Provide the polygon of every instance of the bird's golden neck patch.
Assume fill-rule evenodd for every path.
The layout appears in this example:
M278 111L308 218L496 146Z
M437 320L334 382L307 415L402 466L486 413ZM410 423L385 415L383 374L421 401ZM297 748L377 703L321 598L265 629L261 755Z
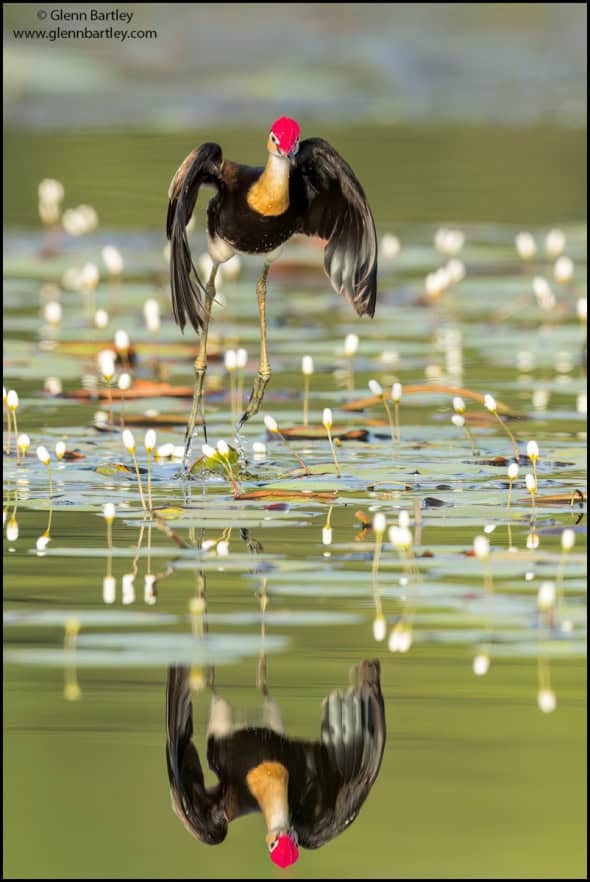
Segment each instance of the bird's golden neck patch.
M285 158L279 157L270 152L267 163L261 176L252 186L248 192L247 199L248 204L254 211L265 216L277 216L282 214L289 208L289 172L290 168L289 161Z
M289 821L288 794L288 770L278 762L268 761L260 764L248 772L246 779L248 788L258 803L263 813L268 830L287 829Z

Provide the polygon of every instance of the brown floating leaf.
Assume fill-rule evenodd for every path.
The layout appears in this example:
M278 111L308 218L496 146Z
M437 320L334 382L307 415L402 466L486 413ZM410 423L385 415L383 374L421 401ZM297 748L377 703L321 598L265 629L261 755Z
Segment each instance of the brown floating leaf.
M587 499L587 494L577 489L567 493L560 493L551 495L539 496L535 496L535 501L536 505L557 505L561 504L571 506L583 506ZM531 497L523 497L518 501L524 504L528 503Z
M328 436L326 430L323 426L293 426L280 429L282 435L293 440L327 440ZM366 441L368 437L369 433L367 429L356 429L348 430L344 428L332 427L331 432L333 440L348 441Z
M85 458L85 454L82 453L78 450L66 450L62 458L67 461L73 461Z
M241 493L234 497L238 500L268 499L272 498L286 500L299 500L303 499L321 501L333 501L337 496L337 491L322 491L322 492L273 489L268 488Z
M427 393L442 394L448 396L459 396L477 401L483 405L485 396L480 393L471 390L458 387L429 384L421 384L417 385L404 385L403 390L404 397L412 394ZM349 411L358 411L379 404L382 400L381 396L370 396L370 397L350 402L342 406L342 410ZM515 412L506 405L496 399L497 412L513 418L523 418L523 415ZM390 391L384 390L384 396L387 401L392 397Z
M157 426L161 427L166 426L185 426L187 422L187 414L167 414L153 414L149 415L135 414L125 414L125 422L126 426L144 427L148 428Z
M361 509L355 513L355 518L361 522L365 526L371 526L371 520Z
M118 400L123 399L127 400L154 397L170 397L193 398L193 386L174 386L166 382L160 383L143 380L136 380L131 388L123 392L117 387L111 387L110 391L103 387L93 391L82 389L65 393L62 397L70 399L83 400L90 400L98 398L104 400Z

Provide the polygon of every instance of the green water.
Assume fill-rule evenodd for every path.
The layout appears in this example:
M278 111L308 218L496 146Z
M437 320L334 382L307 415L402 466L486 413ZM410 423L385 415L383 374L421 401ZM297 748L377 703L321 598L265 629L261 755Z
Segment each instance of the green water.
M153 463L153 505L169 510L167 523L188 547L179 549L165 532L143 522L134 472L104 473L114 461L132 465L118 434L98 433L91 423L99 404L43 396L45 377L60 376L66 393L81 389L81 374L96 373L95 354L123 326L139 350L135 379L152 379L156 362L173 385L191 384L192 349L169 348L181 340L168 303L162 229L166 186L178 163L195 144L215 134L233 159L260 161L259 131L190 132L182 135L112 132L45 134L9 131L6 137L5 385L19 392L18 424L33 440L25 465L5 456L4 507L18 522L18 540L5 539L4 868L6 878L275 878L259 814L235 822L224 845L211 849L190 838L170 809L164 747L166 663L175 657L175 635L191 635L189 603L205 573L209 633L222 641L215 682L220 695L253 712L261 705L255 679L260 633L257 593L264 573L269 600L266 622L268 684L291 736L318 737L321 699L347 682L349 668L364 658L380 658L389 734L382 769L366 804L350 829L318 852L302 852L293 878L583 878L585 874L585 504L576 501L586 488L583 340L575 302L586 293L584 135L574 130L399 127L322 131L348 158L366 186L380 230L401 236L400 257L383 261L376 321L358 321L328 288L315 249L293 246L284 253L291 266L273 268L269 283L269 352L274 371L263 409L285 427L302 424L301 355L314 356L309 423L319 427L324 406L333 408L336 427L370 430L367 442L344 442L336 449L343 475L337 479L327 440L291 442L316 476L293 478L297 463L283 444L266 436L261 415L248 424L243 439L248 471L238 477L242 490L310 489L334 494L333 499L234 500L227 481L201 474L188 484L179 477L179 460ZM451 424L451 393L405 393L400 406L401 444L392 451L386 412L379 402L355 412L342 409L346 402L367 397L371 377L383 383L446 385L492 394L521 417L508 423L523 452L529 439L539 442L538 497L562 495L566 501L538 502L534 526L523 476L532 466L524 457L508 511L506 465L493 464L494 457L512 458L511 442L496 420L474 400L466 399L478 456L463 431ZM120 246L127 268L117 291L103 278L94 296L112 315L105 331L89 326L81 293L61 290L63 322L52 332L42 320L42 283L61 279L64 267L98 259L105 241ZM64 181L67 207L89 201L102 219L98 234L65 244L61 258L40 260L35 188L48 174ZM211 352L244 345L249 355L244 381L245 395L257 370L256 261L247 262L238 282L226 282L211 327ZM430 304L424 302L424 276L445 261L432 247L435 227L454 222L464 228L466 278ZM382 511L393 525L402 509L410 511L417 575L385 538L378 578L370 578L376 537L354 516ZM210 361L207 411L210 443L233 439L228 376L219 358ZM189 400L162 396L126 402L125 415L177 414L176 427L157 427L159 443L181 444ZM542 248L546 230L563 224L576 273L570 285L557 285ZM538 614L537 591L561 573L564 601L551 622ZM533 267L522 266L514 251L513 236L525 224L534 231L541 252ZM466 554L488 524L493 601L483 588L487 565ZM412 626L412 645L408 653L389 652L386 640L400 615ZM87 638L145 635L134 658ZM142 304L155 296L162 308L162 330L154 340L143 325ZM551 281L556 308L543 313L531 291L534 274ZM361 336L350 393L342 341L350 331ZM194 694L197 744L203 750L208 697L206 688ZM547 677L558 701L554 713L542 714L537 705L540 677ZM50 513L46 470L33 454L40 442L52 452L54 489ZM64 624L73 617L81 623L76 648L63 657ZM101 506L109 500L118 506L110 555ZM85 458L57 464L52 450L60 438ZM144 573L159 574L156 604L143 602ZM103 603L103 579L110 566L117 582L115 604ZM372 636L377 601L389 623L384 643ZM136 570L135 599L122 605L121 577ZM230 543L227 557L197 547L223 535ZM575 529L576 547L564 558L559 539L565 526ZM473 657L486 650L492 659L486 676L473 675ZM142 427L134 428L141 467L147 466ZM239 528L247 528L263 550L249 552ZM35 549L51 518L50 541L44 554ZM78 699L66 701L63 685L78 683ZM322 545L322 528L330 516L332 546ZM267 441L266 457L255 459L252 442ZM193 237L197 254L203 239L200 223ZM539 538L538 549L526 549L531 532ZM161 639L166 661L152 659Z

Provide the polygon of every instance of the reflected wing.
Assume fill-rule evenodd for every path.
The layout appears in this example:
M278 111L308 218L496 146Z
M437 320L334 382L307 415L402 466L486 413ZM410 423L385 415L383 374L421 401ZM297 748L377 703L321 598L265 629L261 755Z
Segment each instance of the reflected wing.
M202 298L204 287L193 264L187 238L186 227L193 213L200 187L204 185L213 185L219 190L221 183L222 152L220 146L214 143L205 143L191 152L185 159L177 171L170 185L168 193L169 198L166 229L168 238L171 243L171 259L170 268L173 312L176 321L182 330L188 319L198 333L203 324L203 307Z
M209 792L205 787L203 773L198 754L191 739L193 732L192 705L190 697L188 668L172 667L168 669L166 719L167 731L166 754L172 806L174 811L188 831L206 844L218 844L226 838L227 828L219 787Z
M302 141L297 156L297 166L303 178L309 205L303 217L302 232L328 240L324 251L324 266L334 288L352 304L359 316L366 314L372 317L375 311L377 275L377 241L374 220L363 189L350 166L329 143L322 139L314 138Z
M307 804L296 807L293 813L293 823L302 846L311 849L318 848L335 837L353 822L372 788L380 768L386 740L385 710L380 685L380 666L378 661L363 661L357 670L360 685L348 689L345 693L338 690L331 693L323 702L321 725L321 749L313 773L315 784L309 787Z

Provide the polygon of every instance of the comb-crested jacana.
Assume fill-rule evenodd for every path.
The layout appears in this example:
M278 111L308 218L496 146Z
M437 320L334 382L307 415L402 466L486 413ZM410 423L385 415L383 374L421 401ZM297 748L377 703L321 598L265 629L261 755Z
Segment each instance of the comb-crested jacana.
M385 710L380 684L380 666L378 661L364 661L351 671L351 687L345 692L334 690L322 703L320 738L314 741L288 737L283 732L278 706L265 694L263 726L237 728L233 725L231 705L215 693L212 697L207 740L207 761L219 782L207 789L199 756L193 742L193 716L189 685L190 673L186 667L169 667L167 682L167 764L173 809L188 831L205 844L218 844L225 839L230 822L247 813L262 811L267 827L266 840L272 861L283 868L298 860L298 846L308 849L319 848L345 830L356 818L378 775L386 741Z
M205 143L191 152L181 164L170 185L166 235L171 243L171 285L174 316L181 329L189 322L201 337L199 351L194 365L195 377L193 403L186 434L185 459L186 464L195 427L201 425L206 436L203 402L203 388L207 362L207 336L218 266L237 253L263 255L264 267L256 288L260 320L260 357L258 374L247 406L238 424L238 429L259 410L271 373L267 352L265 310L268 269L286 242L296 233L325 239L324 266L334 288L350 302L359 316L374 315L377 290L377 242L374 220L363 189L350 166L328 142L320 138L309 138L299 143L300 126L293 120L283 116L273 123L267 142L268 159L265 167L252 167L225 160L217 143ZM201 281L192 260L186 230L202 185L211 185L218 191L208 205L208 248L213 268L206 284Z

